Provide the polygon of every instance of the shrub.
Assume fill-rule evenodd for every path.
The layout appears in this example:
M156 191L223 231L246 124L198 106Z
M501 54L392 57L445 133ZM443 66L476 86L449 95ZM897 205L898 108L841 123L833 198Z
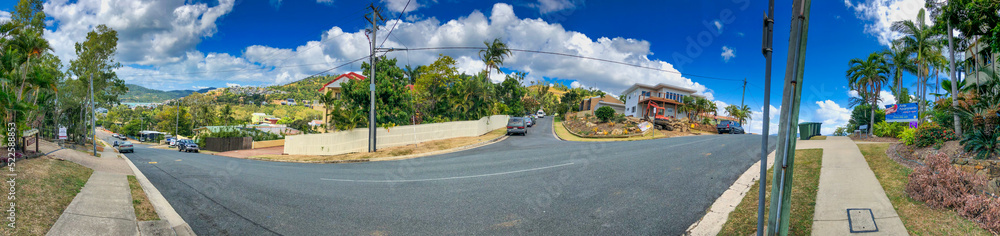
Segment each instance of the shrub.
M992 130L974 129L970 132L966 133L960 143L966 152L976 154L975 159L986 159L993 156L996 153L1000 152L1000 133L997 128L993 128Z
M948 141L956 140L957 138L955 134L952 130L942 127L936 123L928 122L918 127L916 131L915 136L914 144L919 147L924 147L932 145L936 143Z
M873 134L880 137L897 137L899 133L903 127L897 123L892 123L883 121L875 124L873 131Z
M599 108L594 112L595 116L603 122L607 122L613 117L614 117L615 113L614 109L608 106L604 106Z
M960 215L978 223L982 227L993 232L1000 232L1000 199L993 198L977 194L986 183L984 177L961 171L952 165L949 157L943 153L927 157L925 162L926 166L917 167L909 176L909 181L906 186L906 193L915 200L922 201L933 207L951 208L957 211Z
M915 140L915 137L916 129L905 127L904 128L899 134L898 137L904 144L909 145L913 145Z

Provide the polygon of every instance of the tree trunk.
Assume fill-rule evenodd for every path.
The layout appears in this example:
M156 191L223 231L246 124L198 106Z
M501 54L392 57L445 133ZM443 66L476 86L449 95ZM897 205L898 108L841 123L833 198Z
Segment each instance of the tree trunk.
M952 106L954 110L958 110L958 104L957 97L958 91L959 81L956 76L954 43L952 26L951 26L949 21L948 26L948 36L950 60L949 64L950 70L950 76L952 84L951 88L952 98ZM962 137L962 132L961 121L957 113L953 113L954 130L957 136Z

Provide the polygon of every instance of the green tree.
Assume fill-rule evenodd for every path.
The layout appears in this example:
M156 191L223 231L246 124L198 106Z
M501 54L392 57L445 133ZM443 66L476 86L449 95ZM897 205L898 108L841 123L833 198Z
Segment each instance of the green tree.
M376 117L377 126L381 127L399 125L411 124L412 114L413 116L412 95L407 86L403 70L396 66L397 61L395 58L389 59L383 56L376 61L377 64L375 81L376 85L375 97ZM342 99L347 107L360 107L360 112L368 115L370 96L369 97L370 66L368 63L363 63L362 68L365 72L366 79L362 81L357 81L351 80L342 84Z
M602 106L594 111L594 115L603 122L607 122L613 117L614 117L615 113L614 109L608 106Z
M924 105L922 101L925 101L926 87L931 63L930 56L937 52L933 49L940 44L937 40L938 33L925 23L925 10L922 9L918 12L916 21L906 20L893 22L892 27L893 31L903 34L903 37L898 39L893 43L901 45L904 53L915 54L916 73L918 80L917 89L919 102L918 105L918 114L923 114ZM922 118L917 120L922 123Z
M870 104L871 112L870 123L874 123L875 113L879 99L879 93L882 87L886 83L889 73L888 66L881 55L877 53L871 53L866 60L857 58L849 60L849 68L846 73L850 88L857 91L862 100ZM868 133L871 134L871 128Z
M504 61L507 56L510 56L511 53L507 45L498 38L495 38L492 43L485 41L484 43L488 48L480 50L479 55L480 59L486 64L486 69L487 79L489 79L489 75L491 70L495 70L500 71L498 67L502 66Z

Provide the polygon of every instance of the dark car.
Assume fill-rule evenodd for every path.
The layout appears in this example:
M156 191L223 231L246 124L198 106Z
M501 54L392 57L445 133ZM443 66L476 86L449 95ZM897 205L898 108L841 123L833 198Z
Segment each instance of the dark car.
M526 135L527 130L524 118L520 117L511 117L508 122L507 127L507 135L517 134Z
M183 140L178 140L175 144L178 148L179 153L180 152L193 152L198 153L199 151L199 147L194 141L187 139L181 139Z
M727 120L721 120L717 126L717 130L719 134L727 133L734 134L744 134L745 132L742 126L738 122Z

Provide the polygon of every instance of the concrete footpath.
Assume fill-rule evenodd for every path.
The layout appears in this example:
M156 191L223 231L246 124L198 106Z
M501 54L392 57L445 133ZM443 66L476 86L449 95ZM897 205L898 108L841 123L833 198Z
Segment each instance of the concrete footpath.
M828 136L826 140L798 140L796 149L812 149L819 148L823 149L822 164L812 228L812 235L847 235L852 234L875 235L908 235L907 231L886 195L878 180L868 165L864 157L855 143L847 137L841 136ZM878 232L851 233L852 225L856 231L867 231L875 228L871 227L860 228L866 226L866 218L872 218L872 214ZM871 209L871 213L864 212L869 217L858 217L863 214L851 213L854 220L849 223L848 209Z
M99 235L194 235L190 229L156 190L141 174L125 159L112 148L106 146L100 157L95 157L85 153L68 149L62 149L55 144L47 141L40 141L40 150L51 157L70 161L95 170L83 187L45 235L72 235L76 236ZM162 220L152 221L137 221L132 203L132 198L127 176L135 174L147 195ZM174 223L182 225L182 227L172 227Z

